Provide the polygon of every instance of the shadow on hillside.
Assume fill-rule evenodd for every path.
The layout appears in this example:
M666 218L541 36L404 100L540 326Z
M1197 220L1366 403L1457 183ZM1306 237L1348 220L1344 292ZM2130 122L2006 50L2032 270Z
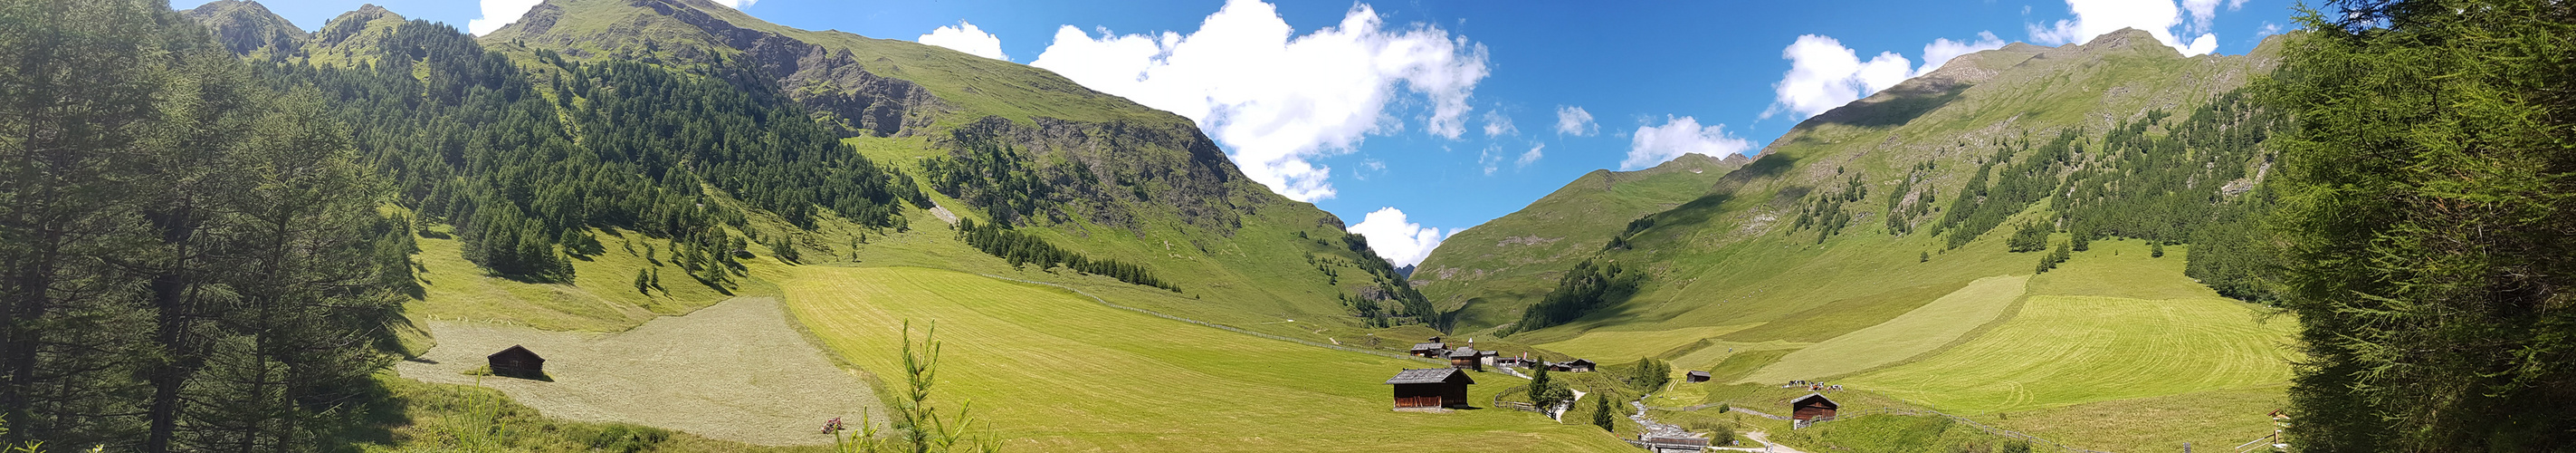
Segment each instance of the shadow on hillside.
M1822 124L1840 124L1860 127L1877 128L1901 126L1924 114L1957 99L1971 84L1951 84L1946 86L1897 87L1881 93L1889 97L1874 101L1865 99L1826 111L1800 123L1794 130L1806 130Z

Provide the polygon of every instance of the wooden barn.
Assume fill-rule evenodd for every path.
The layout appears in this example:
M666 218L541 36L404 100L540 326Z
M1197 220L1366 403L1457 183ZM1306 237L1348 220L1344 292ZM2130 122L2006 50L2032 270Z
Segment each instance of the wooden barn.
M1434 358L1445 357L1448 351L1445 344L1440 342L1434 342L1420 343L1413 345L1409 351L1411 355L1419 357L1427 357Z
M1706 382L1711 380L1711 374L1706 371L1693 370L1686 373L1686 382L1690 382L1694 383L1701 382Z
M543 367L545 359L522 346L516 345L487 356L488 366L492 374L500 376L518 377L535 379L545 377Z
M1479 359L1487 356L1483 353L1470 348L1463 348L1449 352L1447 356L1451 363L1453 369L1463 369L1479 371L1483 371L1484 361Z
M1466 373L1455 368L1437 368L1433 369L1404 369L1385 383L1393 386L1394 407L1398 409L1413 408L1469 408L1468 386L1475 383Z
M1812 393L1806 396L1790 400L1792 419L1798 421L1824 421L1833 419L1839 405L1823 395L1816 393Z
M1582 359L1578 358L1571 361L1563 362L1553 362L1548 365L1551 371L1574 372L1591 372L1595 370L1595 363L1586 359Z

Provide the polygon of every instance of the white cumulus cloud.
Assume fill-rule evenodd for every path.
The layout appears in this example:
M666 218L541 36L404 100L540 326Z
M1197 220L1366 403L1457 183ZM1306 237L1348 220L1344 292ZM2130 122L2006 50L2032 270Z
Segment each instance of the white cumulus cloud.
M1855 51L1843 46L1834 38L1818 35L1802 35L1782 51L1782 57L1792 61L1792 68L1775 85L1775 105L1761 115L1766 118L1780 112L1794 112L1801 118L1814 115L1843 105L1900 82L1911 76L1912 62L1895 52L1883 52L1867 61L1860 60Z
M1980 32L1976 41L1956 41L1941 37L1923 47L1921 67L1912 66L1912 61L1895 52L1882 52L1864 62L1856 51L1842 45L1833 37L1818 35L1802 35L1782 51L1782 57L1791 61L1792 67L1774 87L1775 103L1761 115L1765 118L1781 113L1791 113L1800 118L1812 116L1852 102L1911 78L1936 70L1958 56L1979 51L2000 48L2006 44L1990 32Z
M1485 114L1483 131L1487 137L1493 137L1518 134L1518 130L1511 119L1499 111L1489 111Z
M935 29L930 33L921 35L915 40L919 43L942 47L992 59L1010 61L1001 49L1001 42L996 35L980 30L977 26L962 20L955 26L942 26Z
M470 33L478 36L487 34L518 20L536 5L540 4L544 0L480 0L479 5L481 17L469 20L467 28ZM715 0L715 3L736 9L753 4L756 0Z
M1598 127L1590 113L1581 107L1569 106L1559 106L1556 113L1558 119L1556 130L1561 135L1589 136L1598 133Z
M1394 207L1383 207L1364 216L1363 221L1348 228L1350 232L1365 237L1371 247L1378 255L1397 267L1416 265L1426 258L1445 238L1440 229L1409 222L1406 214Z
M2179 51L2186 56L2206 54L2215 50L2217 39L2213 33L2203 33L2187 42L2180 39L2174 29L2186 26L2184 32L2205 31L2208 20L2203 16L2214 17L2215 0L2186 0L2191 17L2185 18L2185 9L2168 0L2066 0L2075 18L2046 24L2026 24L2034 42L2047 45L2078 43L2124 28L2137 28L2148 32L2162 43Z
M1529 150L1523 153L1516 159L1516 167L1526 167L1534 163L1543 157L1542 151L1546 144L1540 144L1536 144Z
M1990 32L1980 32L1978 40L1971 42L1952 41L1946 38L1940 38L1925 46L1922 55L1924 64L1915 71L1914 75L1919 76L1940 68L1955 57L1975 52L2002 48L2006 43Z
M1369 5L1355 5L1338 25L1298 36L1270 4L1255 0L1231 0L1189 34L1118 35L1102 29L1099 38L1071 25L1060 28L1051 44L1031 65L1054 71L1088 87L1191 118L1229 149L1232 158L1252 178L1294 200L1311 201L1334 197L1329 169L1311 160L1353 151L1367 135L1400 132L1406 125L1389 106L1428 105L1419 122L1430 133L1455 140L1465 132L1472 90L1488 73L1486 48L1424 23L1390 29Z
M1649 168L1688 153L1695 153L1715 157L1741 153L1754 147L1752 142L1725 132L1723 123L1702 127L1693 117L1685 116L1676 118L1668 116L1663 126L1643 125L1633 133L1631 148L1621 164L1622 171Z

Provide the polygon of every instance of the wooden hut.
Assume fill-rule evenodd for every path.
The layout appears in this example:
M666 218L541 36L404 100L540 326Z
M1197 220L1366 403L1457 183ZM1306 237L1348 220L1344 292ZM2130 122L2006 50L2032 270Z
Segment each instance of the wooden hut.
M1686 382L1690 382L1694 383L1701 382L1708 382L1711 378L1711 374L1706 371L1693 370L1686 373Z
M1790 400L1792 419L1798 421L1824 421L1833 419L1839 405L1823 395L1816 393L1812 393L1803 397Z
M1394 407L1398 409L1413 408L1469 408L1468 386L1475 383L1466 373L1455 368L1437 368L1433 369L1404 369L1385 383L1393 386Z
M1499 366L1499 352L1490 350L1482 350L1478 352L1477 359L1482 366L1487 367L1495 367Z
M522 346L516 345L487 356L489 370L495 375L528 378L540 378L546 375L543 370L545 359Z
M1578 358L1568 362L1564 362L1565 369L1562 371L1577 372L1590 372L1595 371L1595 363L1587 359L1582 359Z
M1479 351L1469 348L1463 348L1449 352L1447 356L1451 363L1453 369L1461 369L1483 371L1484 362L1480 358L1485 356Z
M1445 357L1448 352L1445 343L1435 342L1414 344L1408 352L1412 355L1418 357L1440 358Z

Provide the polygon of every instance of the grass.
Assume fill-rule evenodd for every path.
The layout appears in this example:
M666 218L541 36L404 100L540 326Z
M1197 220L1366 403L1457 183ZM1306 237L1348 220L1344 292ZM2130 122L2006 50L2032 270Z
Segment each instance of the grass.
M1967 287L1970 281L1962 281L1920 285L1826 303L1764 324L1756 328L1737 331L1724 338L1739 341L1782 340L1804 342L1821 342L1836 338L1846 333L1882 324L1906 314L1920 311L1926 305Z
M1947 417L1921 416L1868 415L1842 419L1801 430L1770 431L1773 441L1815 451L1856 451L1902 453L1996 452L2015 440L1992 435Z
M1987 334L1921 361L1849 378L1845 383L1956 413L1971 414L2026 410L2084 403L2266 385L2285 381L2292 355L2284 345L2295 327L2285 320L2258 322L2256 309L2227 299L2143 300L2102 296L2030 296L2018 315Z
M1422 264L1411 279L1422 282L1425 294L1448 294L1433 301L1443 309L1456 310L1460 331L1471 331L1518 321L1518 309L1536 301L1555 285L1557 274L1600 249L1630 221L1649 213L1672 208L1703 195L1717 179L1741 164L1724 162L1705 156L1687 155L1650 169L1626 172L1596 171L1584 175L1518 211L1458 233Z
M1588 426L1555 425L1537 415L1501 409L1480 409L1441 414L1391 412L1384 380L1398 369L1434 366L1427 362L1357 354L1251 337L1102 306L1089 299L1054 288L1017 284L946 270L904 267L808 267L783 286L792 309L802 323L847 361L871 370L894 370L903 321L914 320L918 329L935 320L946 348L937 390L950 408L972 400L980 418L1018 450L1314 451L1359 448L1394 450L1624 450L1627 446ZM1471 395L1476 402L1520 381L1502 374L1479 374Z
M537 284L491 276L461 256L462 242L452 238L422 237L418 241L422 251L415 256L426 297L406 305L407 313L417 318L468 319L506 322L559 331L618 331L633 327L657 316L680 315L733 297L696 282L670 260L670 241L623 231L596 232L606 251L599 255L575 260L576 280L570 284ZM632 281L638 269L660 267L663 286L648 293L633 290ZM736 294L774 293L774 289L748 284ZM449 232L452 228L442 225L432 231ZM653 260L645 256L648 247L655 251Z
M1981 278L1958 290L1886 322L1851 332L1788 354L1775 363L1740 379L1744 382L1773 384L1796 380L1814 380L1846 374L1900 362L1938 349L2001 316L2021 296L2030 278L2026 276Z
M2283 386L2276 385L2098 402L1974 417L1978 422L2048 438L2074 447L2108 451L2177 451L2186 443L2203 450L2232 447L2275 432L2276 426L2268 414L2287 405Z
M514 402L497 390L473 386L425 383L386 374L376 379L383 394L364 412L372 429L341 433L337 443L348 445L351 450L370 452L438 452L455 451L582 452L824 452L827 447L767 447L714 440L674 431L630 424L574 422L551 419Z
M1759 324L1709 326L1664 330L1618 331L1594 331L1568 340L1540 344L1536 346L1578 357L1592 358L1598 362L1607 358L1628 358L1656 357L1675 348L1696 345L1705 349L1706 345L1698 342L1755 326Z

